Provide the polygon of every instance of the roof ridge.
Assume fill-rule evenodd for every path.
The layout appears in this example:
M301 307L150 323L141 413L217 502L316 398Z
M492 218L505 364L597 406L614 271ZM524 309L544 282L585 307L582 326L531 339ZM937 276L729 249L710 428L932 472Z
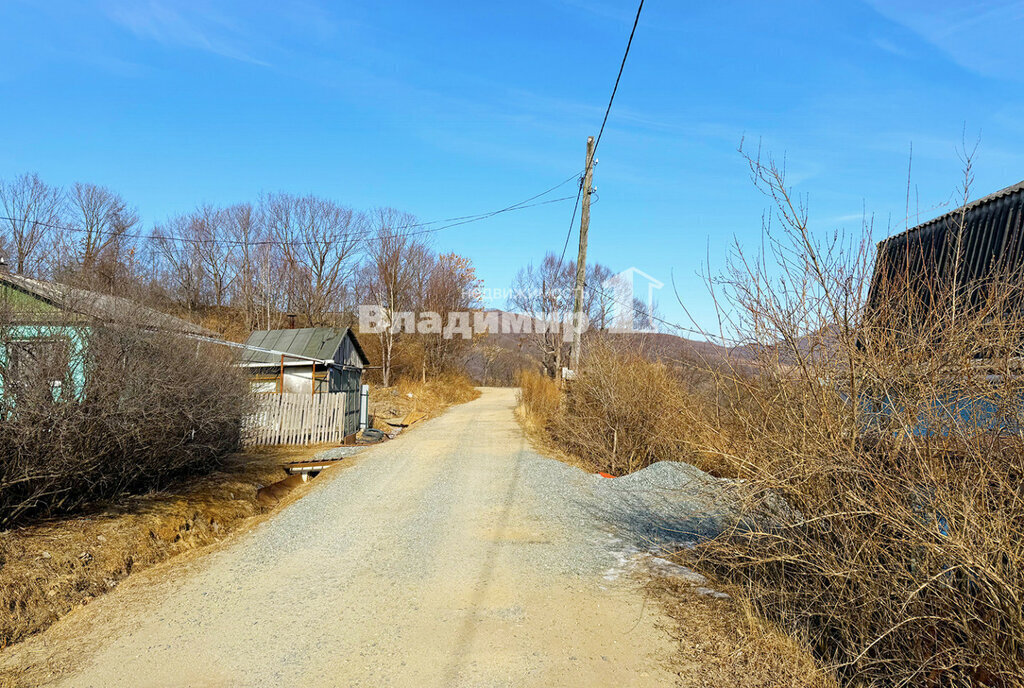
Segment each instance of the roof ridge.
M922 230L927 227L950 217L958 213L965 213L987 204L1019 192L1024 191L1024 180L1017 183L960 206L927 221L914 226L884 239L878 243L879 247L892 240L898 239Z
M153 329L178 330L202 334L215 334L206 328L174 315L161 311L129 298L101 292L71 285L61 282L30 277L13 272L0 272L0 283L9 285L15 289L23 291L50 303L61 310L74 312L87 317L103 321L123 321L124 313L119 313L118 309L123 307L126 313L132 311L138 314L143 314Z

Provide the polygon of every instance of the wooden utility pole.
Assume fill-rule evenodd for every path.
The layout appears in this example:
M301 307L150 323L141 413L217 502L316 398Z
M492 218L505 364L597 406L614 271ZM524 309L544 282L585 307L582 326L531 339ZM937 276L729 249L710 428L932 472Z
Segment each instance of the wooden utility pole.
M573 312L573 337L570 358L570 368L575 374L579 369L581 354L581 343L583 331L582 314L583 310L586 269L587 236L589 227L594 148L594 137L587 138L585 171L582 183L582 203L578 258L576 266L575 298Z

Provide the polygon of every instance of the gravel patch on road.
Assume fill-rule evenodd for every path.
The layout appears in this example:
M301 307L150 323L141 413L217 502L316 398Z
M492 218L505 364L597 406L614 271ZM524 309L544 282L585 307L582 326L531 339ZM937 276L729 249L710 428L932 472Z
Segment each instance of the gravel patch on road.
M532 541L520 554L542 569L563 574L597 574L610 583L641 566L660 576L675 575L696 585L707 583L703 576L659 557L690 546L702 539L714 537L736 522L735 481L716 478L686 463L662 461L626 476L608 479L524 448L509 469L514 473L510 497L520 501L525 497L544 520L560 524L564 532L581 534L568 542L559 537L549 542ZM452 496L444 480L428 486L417 519L418 529L402 534L401 546L419 556L438 546L437 537L452 508ZM385 465L360 466L358 482L368 486L387 482ZM331 448L317 453L313 460L349 458L365 450L364 446ZM322 498L310 495L308 507L328 508L328 503L313 505Z
M343 446L324 450L318 452L311 457L310 461L325 460L337 460L354 456L367 448L364 446Z
M703 539L715 537L736 522L737 514L734 481L716 478L688 464L673 462L659 462L633 474L611 479L588 473L555 460L529 452L523 458L523 473L532 491L541 496L546 503L560 505L553 515L572 520L582 526L598 523L607 531L638 547L676 549Z

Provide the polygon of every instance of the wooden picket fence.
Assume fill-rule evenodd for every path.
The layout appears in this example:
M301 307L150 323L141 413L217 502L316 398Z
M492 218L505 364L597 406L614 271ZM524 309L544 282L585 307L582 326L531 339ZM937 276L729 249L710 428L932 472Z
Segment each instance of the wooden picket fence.
M314 396L301 394L286 393L282 394L256 394L256 407L247 422L245 438L249 445L309 444L331 442L341 442L345 436L346 393L323 394Z

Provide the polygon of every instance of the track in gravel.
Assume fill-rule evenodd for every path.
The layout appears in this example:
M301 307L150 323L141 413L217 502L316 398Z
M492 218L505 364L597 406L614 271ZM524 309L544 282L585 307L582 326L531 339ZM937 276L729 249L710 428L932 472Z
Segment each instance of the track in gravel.
M325 472L306 496L256 528L190 564L160 568L157 575L140 575L86 608L78 610L0 660L41 662L68 672L51 677L60 686L656 686L674 682L668 663L672 648L655 605L647 604L633 577L622 575L623 541L589 512L578 488L592 477L530 451L513 416L514 390L487 389L479 400L457 407L390 442L365 451L347 468Z

